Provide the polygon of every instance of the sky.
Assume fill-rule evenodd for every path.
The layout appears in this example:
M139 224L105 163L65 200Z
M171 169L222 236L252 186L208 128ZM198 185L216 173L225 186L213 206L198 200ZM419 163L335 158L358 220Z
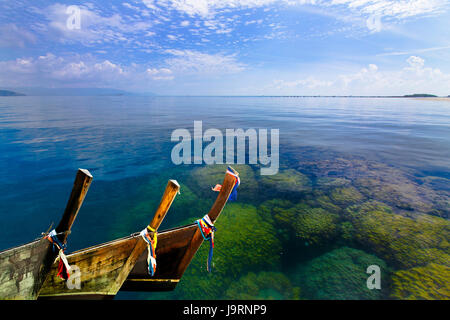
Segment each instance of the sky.
M162 95L399 95L417 93L429 93L439 95L450 95L450 0L180 0L74 1L18 1L0 0L0 88L22 87L75 88L112 88L141 93L151 92Z

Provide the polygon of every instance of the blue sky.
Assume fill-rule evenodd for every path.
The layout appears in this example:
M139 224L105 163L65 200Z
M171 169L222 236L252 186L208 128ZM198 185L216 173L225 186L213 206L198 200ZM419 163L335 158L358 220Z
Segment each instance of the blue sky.
M166 0L89 1L0 1L0 87L101 87L121 89L136 92L152 92L160 94L192 95L390 95L427 92L442 95L450 95L450 1L444 0Z

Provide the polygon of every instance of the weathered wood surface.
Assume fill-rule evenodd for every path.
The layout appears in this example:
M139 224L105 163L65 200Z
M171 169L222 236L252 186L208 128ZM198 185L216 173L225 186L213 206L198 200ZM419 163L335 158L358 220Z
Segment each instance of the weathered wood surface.
M157 256L158 269L154 276L151 278L145 268L147 251L140 256L121 289L125 291L154 291L173 290L176 286L204 240L196 223L179 229L175 229L167 234L165 239L158 243ZM219 194L208 215L213 223L216 221L226 204L236 182L235 177L229 174L226 174ZM237 175L237 172L233 170Z
M45 239L40 239L16 248L4 251L0 253L0 299L35 299L41 287L43 278L45 278L48 267L53 261L55 257L52 252L50 242Z
M114 281L119 275L140 237L139 235L134 237L129 237L81 250L67 256L67 260L73 269L79 268L80 289L76 288L69 289L66 282L61 280L57 275L57 270L58 264L54 263L51 271L40 292L39 298L54 296L100 295L102 296L115 295ZM76 281L77 274L72 274L68 281Z
M57 233L62 234L58 237L63 244L66 241L67 237L72 226L81 207L89 188L93 178L89 171L85 169L78 169L78 171L74 183L73 188L71 193L62 218L58 225L55 229Z
M147 244L139 234L135 235L78 251L67 256L69 264L80 270L79 276L80 282L79 288L72 286L67 286L67 282L62 282L57 275L57 261L53 265L50 274L44 284L39 297L56 299L67 298L73 299L80 298L105 298L115 296L135 264L137 260L147 248ZM160 203L149 226L153 229L157 230L168 211L175 197L179 190L179 184L174 180L169 180ZM75 281L70 279L67 281Z
M186 253L187 249L191 244L193 236L198 228L197 224L191 224L183 227L167 230L159 233L158 240L158 246L156 251L158 267L154 276L150 277L147 270L146 250L138 259L134 267L120 290L125 291L164 291L173 290L181 279L182 274L178 274L178 267Z
M52 246L47 239L39 239L27 244L0 252L0 299L36 299L43 284L57 255L52 249ZM58 237L64 243L78 212L83 202L92 180L92 176L87 170L79 169L77 173L71 194L62 218L56 230L61 233Z
M162 198L153 218L149 225L151 228L157 230L162 222L169 209L175 198L175 197L179 191L180 187L176 180L169 180Z
M114 284L129 256L135 248L137 243L143 238L137 233L124 238L119 239L100 245L77 251L67 256L70 266L77 266L80 270L80 289L75 288L71 289L56 276L56 265L53 266L52 276L47 279L40 293L39 298L55 298L60 299L65 298L72 299L81 298L85 299L90 297L95 299L112 297L117 293L117 289ZM172 277L177 268L176 262L180 260L184 254L186 248L189 244L197 227L195 223L187 226L163 231L158 234L158 245L156 249L158 265L154 279L164 279ZM147 267L147 253L139 255L140 266L137 270L141 273L148 274Z

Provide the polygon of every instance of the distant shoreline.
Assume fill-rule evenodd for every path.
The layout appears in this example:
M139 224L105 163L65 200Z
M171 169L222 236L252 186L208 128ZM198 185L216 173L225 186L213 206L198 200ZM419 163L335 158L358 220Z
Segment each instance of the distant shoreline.
M450 97L414 97L410 99L420 100L424 100L439 101L446 101L450 102Z
M377 95L369 95L365 96L361 95L161 95L153 94L148 97L162 97L201 98L215 97L230 98L364 98L381 98L379 99L394 98L423 100L434 101L450 101L450 96L444 97L446 96L418 95L391 95L387 96ZM97 97L105 96L118 97L123 96L138 97L146 96L138 94L117 92L111 93L85 94L57 94L59 95L52 94L25 94L10 90L0 90L0 96L8 97L27 96L46 96L50 97L55 96L71 97L76 96L99 96Z

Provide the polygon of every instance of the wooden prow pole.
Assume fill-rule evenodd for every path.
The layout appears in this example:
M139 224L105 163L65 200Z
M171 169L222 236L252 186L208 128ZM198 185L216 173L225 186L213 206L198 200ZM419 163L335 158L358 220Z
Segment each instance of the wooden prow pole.
M55 229L58 235L59 240L63 243L66 241L67 237L75 219L79 211L87 193L93 178L89 171L85 169L78 169L74 183L73 188L68 201L62 218L61 219L59 225Z
M162 222L177 194L179 191L180 187L176 180L169 180L162 198L153 218L148 226L153 230L157 230Z
M155 213L153 218L150 223L147 227L148 231L152 238L154 237L154 232L156 232L163 220L168 211L176 196L179 191L180 187L176 180L169 180L159 205ZM110 289L110 294L117 294L125 280L127 279L128 275L131 271L140 255L147 249L147 244L141 236L134 248L123 267L121 272L116 279L114 285Z
M208 213L209 217L214 224L223 209L234 187L236 180L232 175L226 174L223 182L221 190L215 202ZM234 168L229 167L235 174L239 175L239 173L233 169Z
M222 184L221 190L208 214L209 217L214 224L223 209L228 200L231 193L236 183L236 178L230 174L226 173L224 180ZM199 229L197 228L188 247L184 256L180 262L176 273L176 277L181 278L184 272L190 263L193 257L199 248L203 241L203 237ZM237 175L239 175L237 171L230 167L229 168Z

